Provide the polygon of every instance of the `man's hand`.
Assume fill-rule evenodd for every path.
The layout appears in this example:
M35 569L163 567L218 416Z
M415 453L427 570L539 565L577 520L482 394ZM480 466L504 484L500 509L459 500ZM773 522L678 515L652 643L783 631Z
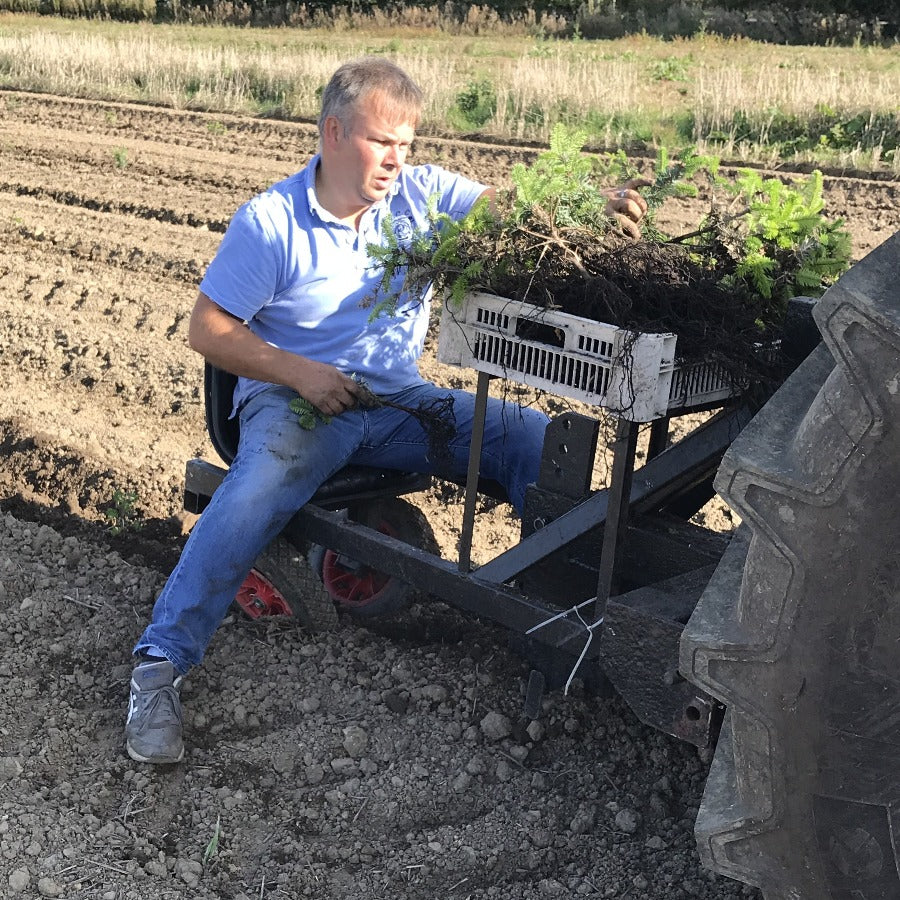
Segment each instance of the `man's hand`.
M604 191L608 199L606 212L619 223L623 231L635 240L639 240L641 236L639 224L648 210L646 201L638 192L638 188L650 186L653 182L647 178L635 177L627 181L624 185Z
M198 292L189 327L189 345L214 365L234 374L291 388L326 416L338 415L358 403L359 385L332 365L312 360L270 345L251 332L240 320L228 313L202 292Z
M297 393L314 406L325 416L335 416L357 405L360 387L354 380L345 375L332 365L306 359L303 362L301 381L293 386Z

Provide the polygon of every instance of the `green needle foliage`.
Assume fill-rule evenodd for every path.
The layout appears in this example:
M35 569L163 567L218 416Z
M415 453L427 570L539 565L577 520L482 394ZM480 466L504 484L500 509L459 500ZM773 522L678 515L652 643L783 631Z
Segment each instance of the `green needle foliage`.
M602 155L583 152L584 134L557 125L548 149L529 166L517 165L511 170L512 189L498 194L493 210L481 202L462 221L452 221L431 206L428 228L401 245L386 222L384 246L369 246L370 256L383 268L371 316L394 314L399 304L434 287L453 309L471 291L482 290L641 331L670 331L678 334L681 359L708 352L712 344L725 359L775 337L791 296L817 296L849 266L850 240L842 222L825 218L821 173L789 184L748 170L729 179L722 176L718 159L686 150L674 157L662 148L650 172L640 172L622 154ZM652 183L640 190L648 205L638 241L624 235L619 222L607 210L608 188L640 176ZM658 227L656 214L669 197L696 195L702 185L712 198L709 211L688 234L668 235Z
M549 151L540 155L532 165L516 164L511 171L511 179L516 189L510 198L511 204L510 219L517 223L527 223L535 209L546 209L552 222L559 227L582 227L605 231L610 223L605 211L606 200L597 189L609 175L610 167L599 156L582 153L585 137L584 133L557 126L552 133Z
M828 221L824 218L823 181L821 173L817 171L806 181L789 186L774 178L762 178L758 171L744 170L734 186L735 194L747 201L747 212L739 227L740 253L734 273L722 279L725 285L736 286L741 283L763 298L782 304L795 295L817 295L846 269L850 254L850 238L840 221Z

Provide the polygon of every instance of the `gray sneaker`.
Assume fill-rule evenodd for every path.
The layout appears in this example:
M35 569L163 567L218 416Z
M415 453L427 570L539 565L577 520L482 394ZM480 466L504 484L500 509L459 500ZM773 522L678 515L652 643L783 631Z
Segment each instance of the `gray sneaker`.
M183 758L182 719L179 691L182 679L176 676L174 666L168 661L142 663L133 669L130 690L130 699L126 727L126 746L129 756L136 761L160 764L176 763Z

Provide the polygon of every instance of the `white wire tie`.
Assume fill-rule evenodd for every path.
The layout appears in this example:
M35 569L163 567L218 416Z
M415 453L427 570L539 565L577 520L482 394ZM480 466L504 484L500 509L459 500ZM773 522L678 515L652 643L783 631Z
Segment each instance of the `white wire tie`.
M526 635L530 634L539 629L571 614L575 613L588 634L588 638L566 682L564 689L564 696L567 696L571 684L591 645L594 635L594 630L603 623L605 617L601 616L598 620L589 625L581 615L580 611L583 607L596 602L598 598L594 597L561 612L537 624L526 631Z
M583 607L589 604L596 602L596 597L587 600L568 609L558 613L532 627L526 631L526 635L531 633L562 618L568 617L571 613L577 613ZM584 621L579 614L579 618L584 624Z

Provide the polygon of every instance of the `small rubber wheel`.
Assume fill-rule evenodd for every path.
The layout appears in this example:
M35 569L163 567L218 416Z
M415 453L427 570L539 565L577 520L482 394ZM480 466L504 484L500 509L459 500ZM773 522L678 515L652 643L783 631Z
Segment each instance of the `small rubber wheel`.
M320 545L313 544L309 553L310 568L320 576L325 589L340 609L357 619L370 619L393 615L403 611L411 604L414 594L411 587L396 577L367 566ZM431 552L437 552L437 544L427 518L416 506L400 498L387 498L360 506L351 512L351 518L379 532Z
M324 589L317 572L310 567L304 554L292 545L286 538L279 536L259 556L237 594L234 602L252 619L275 616L293 616L307 628L314 631L334 630L338 623L338 617L333 598Z
M250 572L239 590L235 600L247 616L253 619L274 616L292 616L293 612L284 596L272 582L258 570L254 568Z

